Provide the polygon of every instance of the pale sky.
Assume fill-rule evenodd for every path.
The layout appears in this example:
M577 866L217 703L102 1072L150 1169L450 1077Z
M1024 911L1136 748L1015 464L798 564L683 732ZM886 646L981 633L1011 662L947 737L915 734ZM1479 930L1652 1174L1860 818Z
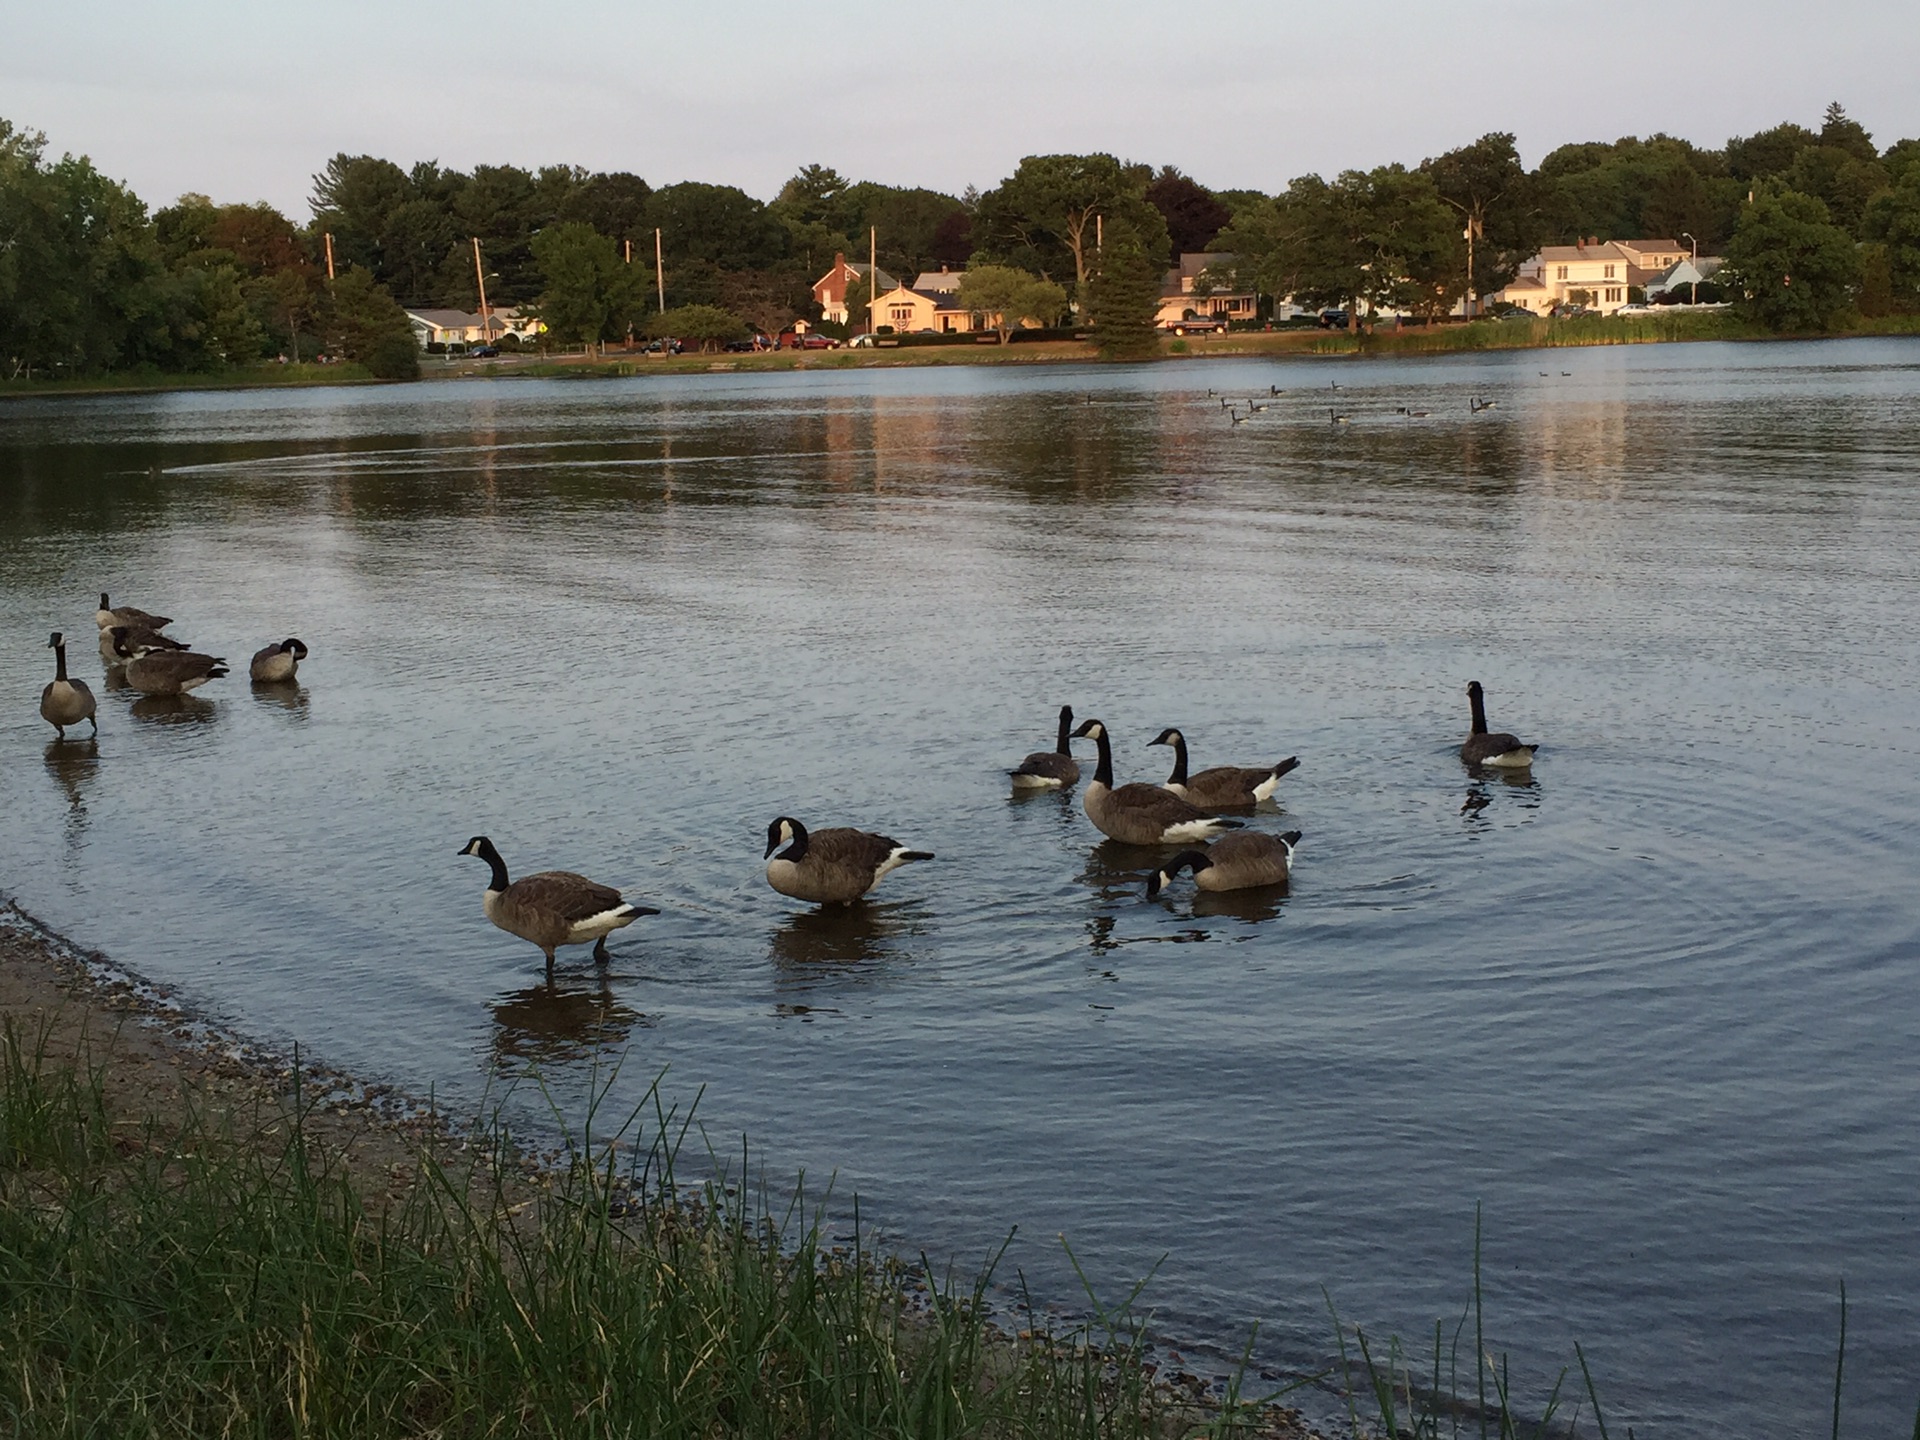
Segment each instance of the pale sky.
M1920 133L1920 7L1911 0L1695 0L1601 5L1228 0L1186 8L1121 0L788 3L760 0L690 4L472 0L459 6L341 0L296 6L279 0L0 0L0 117L46 133L52 153L82 153L156 207L191 189L223 202L265 199L304 222L312 175L339 150L466 169L479 162L634 170L656 186L688 178L735 185L766 199L803 163L828 163L850 178L960 190L997 184L1025 154L1098 150L1183 169L1211 187L1277 190L1299 174L1420 160L1494 130L1513 130L1528 164L1563 142L1665 131L1709 146L1789 118L1812 127L1836 98L1884 144Z

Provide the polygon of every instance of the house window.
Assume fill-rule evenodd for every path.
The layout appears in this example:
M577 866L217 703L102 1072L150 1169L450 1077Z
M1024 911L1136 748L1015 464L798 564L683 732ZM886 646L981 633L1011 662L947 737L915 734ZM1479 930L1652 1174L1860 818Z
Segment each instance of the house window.
M1615 278L1616 268L1614 264L1607 264L1604 268L1604 273L1603 278L1608 279Z
M1568 280L1568 267L1564 265L1557 266L1556 279L1563 281Z
M890 309L890 317L895 329L911 325L913 318L913 309L909 306L894 305Z

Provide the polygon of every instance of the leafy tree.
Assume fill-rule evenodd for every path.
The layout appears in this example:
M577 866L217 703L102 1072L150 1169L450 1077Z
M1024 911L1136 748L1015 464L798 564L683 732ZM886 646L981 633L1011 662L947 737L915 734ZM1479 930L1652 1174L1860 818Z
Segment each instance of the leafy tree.
M1727 169L1732 178L1744 184L1783 174L1790 168L1801 150L1818 143L1818 136L1799 125L1789 122L1744 138L1736 137L1729 140L1725 148Z
M973 251L973 214L962 207L952 212L938 223L930 240L928 258L931 267L941 264L963 265Z
M1655 135L1647 138L1625 137L1610 144L1589 143L1563 146L1546 156L1535 175L1538 202L1545 222L1544 238L1568 244L1587 236L1622 238L1694 234L1705 250L1713 249L1730 233L1746 186L1728 177L1725 157L1671 136Z
M747 338L749 327L741 317L723 308L707 305L690 305L669 310L653 317L646 323L646 333L651 337L697 341L701 352L713 350L725 342Z
M617 242L631 241L649 263L651 259L651 228L646 219L646 209L653 190L640 176L627 172L603 172L589 175L574 187L559 208L558 219L586 223Z
M720 307L741 316L758 330L776 335L813 304L811 283L817 277L807 272L798 261L790 260L765 269L733 271L720 276L717 290Z
M762 269L786 257L790 250L786 228L764 204L734 187L685 182L655 190L646 204L648 227L660 227L670 283L676 263L702 259L721 270Z
M458 234L453 216L441 202L416 198L396 207L388 216L380 234L381 265L390 289L404 301L416 305L430 304L442 291L441 272L456 252L470 263L465 267L470 288L471 284L470 252Z
M1547 234L1535 193L1537 187L1520 162L1512 133L1490 133L1463 147L1424 161L1419 170L1431 180L1438 197L1459 214L1462 229L1473 229L1471 290L1476 295L1500 289L1518 273L1519 266L1536 252Z
M577 221L550 226L533 238L532 246L545 281L535 308L556 340L583 342L591 349L602 341L624 335L644 311L644 301L652 273L644 266L625 263L610 238Z
M863 182L848 187L843 198L848 233L853 243L848 255L864 258L869 227L877 231L880 266L904 280L942 263L963 263L969 251L964 245L941 247L939 239L944 225L969 223L965 210L954 196L929 189L895 187Z
M1087 287L1087 306L1094 338L1103 357L1122 360L1144 359L1158 352L1157 315L1164 267L1158 262L1165 249L1159 232L1144 236L1123 219L1106 225L1105 243L1098 255L1098 268Z
M1852 237L1833 224L1824 202L1776 184L1761 188L1743 214L1726 251L1726 264L1716 278L1739 293L1738 309L1777 332L1826 329L1850 302L1860 278L1860 258Z
M976 221L977 257L991 262L1011 263L1050 278L1071 266L1077 288L1085 288L1101 225L1125 224L1146 243L1152 255L1166 253L1165 219L1145 198L1152 172L1144 165L1124 164L1109 154L1061 155L1024 157L1014 174L980 200Z
M407 173L391 162L371 156L352 156L337 153L314 178L310 201L315 232L332 232L336 262L341 265L358 265L380 273L382 254L379 242L391 213L414 197Z
M1857 235L1872 197L1889 187L1887 172L1874 156L1862 160L1851 150L1823 143L1802 150L1781 178L1787 187L1819 198L1827 206L1834 223Z
M410 321L397 301L375 281L369 269L356 267L339 274L330 290L321 320L328 348L363 364L379 379L414 379L419 375L418 347Z
M1870 135L1859 123L1848 116L1840 103L1836 100L1827 107L1818 140L1822 147L1837 149L1862 162L1876 162L1879 157Z
M1891 184L1898 185L1914 168L1920 168L1920 139L1903 139L1890 146L1880 158L1880 162L1887 172Z
M1169 234L1168 265L1177 265L1181 253L1204 253L1232 217L1232 212L1211 193L1175 167L1165 165L1145 189L1145 198L1163 217Z
M1028 319L1043 327L1057 322L1067 308L1067 296L1062 286L1016 268L989 264L970 268L961 277L958 295L961 304L972 313L990 319L1004 346L1014 330Z
M784 221L801 225L817 224L844 231L849 227L844 202L849 186L847 180L831 167L809 164L802 167L783 187L770 208Z
M1899 183L1874 199L1865 218L1865 231L1883 252L1880 263L1885 267L1889 308L1909 309L1920 308L1920 164L1907 169Z

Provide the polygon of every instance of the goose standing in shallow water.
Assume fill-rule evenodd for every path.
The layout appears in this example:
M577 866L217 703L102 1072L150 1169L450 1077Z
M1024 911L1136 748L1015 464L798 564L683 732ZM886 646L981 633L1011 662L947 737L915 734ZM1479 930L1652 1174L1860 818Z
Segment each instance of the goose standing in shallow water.
M298 638L288 638L279 644L266 647L255 653L250 662L250 678L255 683L279 683L297 679L297 666L308 654L308 648Z
M1162 788L1195 805L1206 807L1250 807L1272 796L1281 777L1298 767L1298 757L1289 757L1268 767L1213 766L1189 778L1187 746L1182 731L1169 727L1148 744L1172 746L1175 753L1174 769Z
M1080 777L1080 769L1070 749L1073 714L1071 706L1063 706L1059 714L1056 746L1054 751L1030 753L1010 774L1014 788L1062 788L1077 783Z
M85 719L92 728L91 733L97 735L96 701L89 687L82 681L70 678L67 673L64 638L61 632L52 632L48 645L56 654L56 676L43 690L40 702L40 712L43 718L55 727L60 740L65 740L64 729Z
M843 905L858 899L873 889L885 875L907 863L935 859L934 853L909 849L890 837L839 826L810 833L798 820L786 816L776 818L768 827L766 876L770 885L781 894L814 903Z
M644 915L659 915L658 909L623 901L619 891L572 872L558 871L539 872L511 883L504 862L488 836L475 836L457 854L480 857L490 864L491 876L482 904L487 918L499 928L535 944L545 956L547 974L551 979L557 946L594 942L593 959L603 967L611 961L604 937Z
M1102 722L1089 719L1075 733L1073 738L1091 738L1098 744L1099 759L1096 774L1083 793L1083 809L1094 825L1111 838L1126 844L1153 845L1208 839L1224 830L1241 828L1242 822L1209 814L1159 786L1134 782L1115 789L1109 736Z
M99 608L96 613L96 624L99 629L106 630L117 625L132 628L144 628L156 631L163 630L172 623L172 618L151 614L132 606L110 607L108 593L101 592Z
M1294 830L1278 836L1251 831L1225 836L1207 848L1184 851L1147 879L1147 896L1154 899L1184 868L1191 869L1196 886L1202 891L1221 892L1287 884L1301 832Z
M116 650L125 660L125 679L130 687L148 696L181 696L213 679L222 678L229 673L225 659L189 651L142 649L136 652L124 643L117 643Z
M191 645L146 626L115 625L99 631L99 648L102 660L111 666L124 665L129 657L148 651L159 650L187 651L191 649ZM124 646L126 654L120 653Z
M1524 744L1515 735L1505 732L1489 733L1485 716L1483 692L1479 681L1469 682L1467 689L1471 707L1471 731L1460 750L1461 759L1467 764L1516 769L1530 767L1539 746L1535 744Z

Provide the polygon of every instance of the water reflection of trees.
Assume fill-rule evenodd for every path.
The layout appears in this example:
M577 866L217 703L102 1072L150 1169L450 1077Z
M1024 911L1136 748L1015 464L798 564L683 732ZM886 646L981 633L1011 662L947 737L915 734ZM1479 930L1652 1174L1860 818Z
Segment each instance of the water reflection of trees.
M597 1051L625 1044L634 1028L650 1024L646 1017L615 998L609 977L602 975L586 982L563 979L547 980L500 997L491 1004L495 1024L491 1046L498 1061L548 1066L582 1059Z

